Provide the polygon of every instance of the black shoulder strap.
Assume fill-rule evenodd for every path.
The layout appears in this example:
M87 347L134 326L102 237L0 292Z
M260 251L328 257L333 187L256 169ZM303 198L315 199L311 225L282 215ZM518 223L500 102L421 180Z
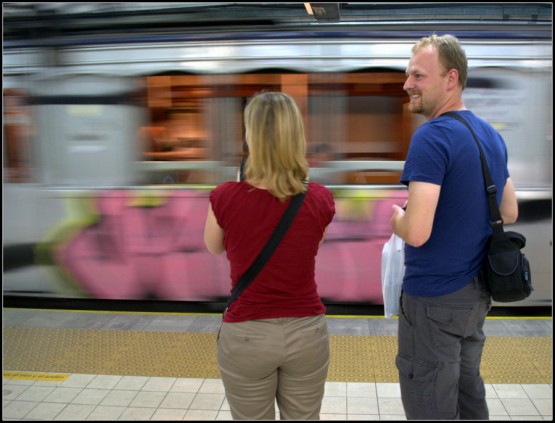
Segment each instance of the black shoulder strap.
M466 126L470 131L479 150L483 174L484 183L488 197L488 202L490 218L490 223L492 226L500 222L502 223L502 220L497 202L496 195L497 189L495 185L493 184L491 176L483 150L472 128L464 118L455 112L447 112L442 114L442 116L448 116L458 120Z
M270 238L257 257L246 272L240 278L234 288L227 302L226 311L232 303L244 290L248 285L256 276L267 262L275 250L289 228L300 208L307 192L303 192L292 197L289 205Z

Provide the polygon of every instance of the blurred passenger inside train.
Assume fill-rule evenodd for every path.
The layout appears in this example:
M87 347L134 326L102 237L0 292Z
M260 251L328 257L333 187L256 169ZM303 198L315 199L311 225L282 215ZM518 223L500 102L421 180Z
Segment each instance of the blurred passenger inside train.
M310 167L320 167L324 165L328 162L334 160L334 153L333 149L331 145L327 143L315 143L309 145L307 159Z
M164 110L161 117L154 118L151 125L140 128L139 137L144 149L147 160L194 160L206 158L206 141L200 133L194 122L191 121L190 113L179 110Z
M3 90L3 110L4 114L3 127L4 152L5 154L3 166L4 170L4 178L6 182L31 182L31 157L30 146L33 129L28 107L26 105L26 99L25 94L22 90L9 88Z
M310 168L310 180L321 184L332 185L340 184L344 182L343 172L336 171L332 165L332 162L339 159L339 154L335 152L332 146L327 143L316 143L308 145L308 151L307 158Z
M274 420L276 401L281 419L298 420L319 420L330 356L329 339L325 314L326 310L318 294L315 278L315 258L335 213L333 194L321 184L306 181L308 174L305 133L301 114L297 105L289 95L278 92L264 92L253 97L246 106L244 118L249 155L244 170L244 181L222 183L211 192L204 237L206 248L215 255L225 251L230 262L233 287L262 249L294 196L304 193L304 200L289 229L262 270L230 306L225 314L218 339L217 355L219 368L233 419Z
M518 204L507 166L508 156L505 142L492 126L466 108L461 95L466 86L468 67L466 55L457 38L450 35L433 35L422 39L413 46L404 87L410 98L409 110L429 119L413 135L400 181L408 186L408 199L405 210L395 204L391 222L393 232L405 240L405 274L402 286L398 332L398 352L396 363L399 373L402 401L408 419L431 420L488 420L489 414L480 367L485 339L483 327L491 305L491 298L480 275L490 233L490 221L479 151L470 131L463 123L443 113L452 112L466 120L473 129L482 147L494 183L497 188L497 199L504 223L515 223L518 213Z

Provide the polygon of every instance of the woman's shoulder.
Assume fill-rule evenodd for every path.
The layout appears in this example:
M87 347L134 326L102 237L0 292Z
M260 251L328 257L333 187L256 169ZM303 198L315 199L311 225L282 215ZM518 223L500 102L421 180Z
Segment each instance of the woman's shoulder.
M325 186L319 183L314 182L310 182L308 185L308 192L312 195L319 198L322 198L333 201L333 195L331 191Z
M241 189L242 186L246 184L242 183L244 182L228 181L220 184L216 186L213 190L213 191L218 192L224 192L235 191Z
M310 182L306 185L308 186L308 191L319 192L331 192L327 187L320 183L316 182Z
M212 190L210 194L211 198L218 198L236 195L238 191L239 191L245 188L241 186L245 184L241 182L228 181L218 185Z
M307 198L309 198L308 202L312 205L311 209L315 214L321 218L325 226L329 224L335 213L335 203L333 193L324 185L312 182L308 184Z
M233 187L240 184L238 183L240 182L231 181L227 181L217 185L214 189L217 190L230 189L228 188Z

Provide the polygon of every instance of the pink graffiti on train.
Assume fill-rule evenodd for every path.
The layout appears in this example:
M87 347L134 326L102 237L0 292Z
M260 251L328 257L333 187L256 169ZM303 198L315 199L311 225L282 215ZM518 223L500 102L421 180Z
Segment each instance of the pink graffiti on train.
M56 263L62 268L73 284L93 298L102 299L153 299L185 301L208 301L228 296L230 289L229 267L225 254L213 257L204 247L203 234L208 202L207 191L170 189L166 191L137 192L132 190L105 190L91 198L93 206L80 224L76 224L55 242L54 255ZM381 249L391 234L389 223L392 204L404 204L406 192L394 191L374 197L336 197L337 213L317 256L316 279L320 295L328 301L365 302L382 305L381 280Z

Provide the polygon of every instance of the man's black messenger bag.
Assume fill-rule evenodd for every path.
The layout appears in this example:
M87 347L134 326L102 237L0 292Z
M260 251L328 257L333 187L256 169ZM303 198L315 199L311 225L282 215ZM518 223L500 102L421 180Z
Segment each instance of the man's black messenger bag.
M528 260L521 250L526 246L526 239L522 234L511 231L505 232L496 197L497 188L492 181L482 148L474 132L468 123L458 113L448 112L444 114L460 121L469 129L479 149L485 186L488 197L488 202L491 226L493 231L488 243L488 252L480 275L494 301L501 302L513 302L522 300L528 297L533 289L532 286L530 265Z
M516 232L509 231L505 232L502 224L498 224L493 230L489 243L487 256L483 266L482 276L491 295L493 300L499 302L511 302L523 300L529 296L532 290L530 267L528 260L521 250L526 245L526 240L524 236Z

